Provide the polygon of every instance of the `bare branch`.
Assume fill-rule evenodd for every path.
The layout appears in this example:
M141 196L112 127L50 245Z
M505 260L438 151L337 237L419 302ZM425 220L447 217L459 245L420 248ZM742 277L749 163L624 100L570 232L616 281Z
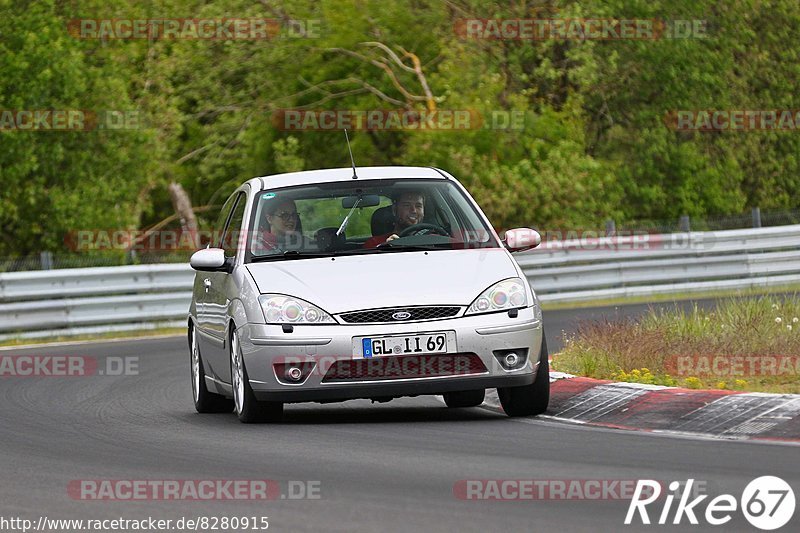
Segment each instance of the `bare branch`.
M143 231L141 235L137 235L132 241L129 249L143 242L151 235L173 221L181 216L177 213L173 213L173 214L165 218ZM207 205L205 206L191 207L192 214L208 211L217 207L213 205Z
M357 94L361 94L367 92L366 88L360 87L362 88L353 89L336 93L328 93L323 97L315 101L308 104L296 107L295 109L309 109L322 104L330 100L344 97Z
M378 42L362 42L360 45L380 48L382 50L399 66L408 72L415 73L415 69L407 65L398 57L396 53L387 46L382 43Z
M333 80L327 80L313 85L306 80L300 77L300 81L307 86L307 88L286 98L302 96L316 91L323 94L323 97L311 103L302 106L298 106L297 109L308 109L334 99L356 94L360 94L368 92L376 96L380 99L395 106L411 109L412 107L409 103L393 98L383 92L374 86L359 78L351 77ZM328 86L334 86L339 85L349 83L359 85L359 88L338 92L332 92L327 89Z
M217 143L213 142L197 149L179 158L176 162L177 164L181 164L206 150L210 149Z
M180 220L182 230L188 233L191 239L194 249L199 248L198 226L196 217L192 207L191 200L182 186L178 183L173 181L168 186L168 190L174 209Z
M409 57L414 65L414 70L422 87L427 99L427 105L430 112L436 112L436 104L435 99L430 89L425 76L422 70L421 63L417 55L408 51L401 47L399 47L404 56L402 57Z
M390 97L375 87L367 83L368 82L361 81L362 85L370 92L375 95L379 98L392 104L398 106L403 107L410 110L414 107L407 103Z
M373 59L366 56L357 52L348 49L337 47L326 49L329 51L333 51L345 54L350 56L372 64L380 68L386 67L386 64Z
M407 100L412 102L423 101L427 101L427 96L422 96L414 95L403 86L398 79L395 73L386 62L373 59L353 51L341 48L332 48L328 50L342 53L369 63L383 70L389 77L392 83L395 87Z

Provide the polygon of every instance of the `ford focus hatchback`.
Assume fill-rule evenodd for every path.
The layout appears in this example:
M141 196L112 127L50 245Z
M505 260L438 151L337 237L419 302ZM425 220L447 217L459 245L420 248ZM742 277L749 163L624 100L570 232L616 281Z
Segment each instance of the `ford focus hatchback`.
M549 397L548 357L538 299L511 253L538 246L541 237L532 229L508 230L501 241L475 201L453 176L439 169L411 167L369 167L307 171L251 179L239 187L222 207L210 247L193 254L190 265L197 271L188 321L193 398L198 413L234 411L242 422L280 420L286 402L333 402L359 398L386 401L402 396L441 395L449 408L480 406L487 388L495 388L508 416L529 416L545 412Z

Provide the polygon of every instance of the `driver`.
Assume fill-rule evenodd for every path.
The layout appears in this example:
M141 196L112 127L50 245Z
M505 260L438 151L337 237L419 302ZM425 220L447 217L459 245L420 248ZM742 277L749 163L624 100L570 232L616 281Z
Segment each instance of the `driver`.
M416 224L422 223L424 216L424 197L422 193L418 191L407 191L394 198L392 206L392 210L395 219L395 223L393 231L383 235L374 236L365 242L364 248L374 248L384 243L399 238L399 234L405 229Z

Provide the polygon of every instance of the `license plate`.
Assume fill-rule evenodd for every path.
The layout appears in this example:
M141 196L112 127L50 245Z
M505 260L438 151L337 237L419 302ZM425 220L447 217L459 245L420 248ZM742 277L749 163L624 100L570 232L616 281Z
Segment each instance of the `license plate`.
M450 339L452 332L435 333L397 336L365 337L353 338L354 358L366 358L395 355L447 353Z

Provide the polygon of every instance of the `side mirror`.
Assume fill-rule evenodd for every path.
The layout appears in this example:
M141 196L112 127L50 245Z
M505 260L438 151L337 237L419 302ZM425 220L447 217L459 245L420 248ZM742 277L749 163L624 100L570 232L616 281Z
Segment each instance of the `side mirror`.
M537 247L541 242L541 235L535 230L528 228L514 228L506 231L504 236L503 243L507 249L512 252L519 252Z
M229 267L223 250L219 248L208 248L197 251L190 257L190 264L193 269L198 271L217 272L229 272Z

